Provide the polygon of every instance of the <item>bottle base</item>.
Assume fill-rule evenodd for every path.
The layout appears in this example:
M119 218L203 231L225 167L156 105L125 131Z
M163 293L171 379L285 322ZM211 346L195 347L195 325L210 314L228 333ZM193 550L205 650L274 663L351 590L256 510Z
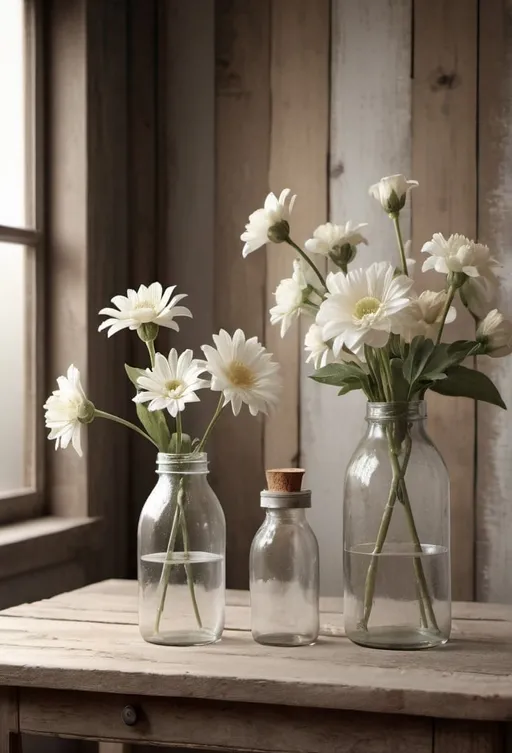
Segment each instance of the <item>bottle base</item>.
M210 645L220 641L222 636L210 630L202 629L186 631L165 631L146 635L142 634L143 639L147 642L159 645L180 647L193 646Z
M380 626L369 629L360 628L356 630L345 632L348 638L358 645L369 648L393 650L419 650L440 647L448 642L448 636L444 635L437 631L409 626Z
M294 647L315 645L316 638L298 634L284 633L252 634L255 641L263 645L267 645L279 647Z

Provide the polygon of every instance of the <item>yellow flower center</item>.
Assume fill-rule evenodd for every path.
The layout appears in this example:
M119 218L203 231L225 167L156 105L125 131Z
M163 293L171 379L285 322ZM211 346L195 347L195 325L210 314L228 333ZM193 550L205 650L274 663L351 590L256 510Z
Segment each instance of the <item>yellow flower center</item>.
M378 299L368 296L363 298L358 301L354 308L354 318L361 320L366 316L371 314L375 314L379 310L381 303Z
M166 383L165 387L168 392L172 392L178 389L182 386L182 382L180 380L176 379L170 381Z
M154 309L154 305L153 303L148 301L143 300L137 302L134 307L135 310L140 309Z
M233 361L230 365L227 371L227 376L229 380L234 386L242 388L248 388L254 385L254 376L251 370L243 363L239 361Z

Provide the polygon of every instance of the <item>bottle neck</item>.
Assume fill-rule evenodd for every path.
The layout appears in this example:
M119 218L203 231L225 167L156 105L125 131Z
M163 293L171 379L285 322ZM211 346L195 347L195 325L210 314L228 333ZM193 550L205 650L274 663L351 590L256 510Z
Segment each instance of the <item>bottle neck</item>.
M368 436L383 436L392 437L401 441L407 434L412 438L417 435L426 436L426 401L413 401L409 402L368 402L367 407L366 420L368 424Z
M173 454L160 452L157 456L157 474L184 476L206 476L208 473L208 462L206 453Z
M281 523L299 523L307 521L306 520L305 508L289 508L285 509L266 509L266 521L274 524Z

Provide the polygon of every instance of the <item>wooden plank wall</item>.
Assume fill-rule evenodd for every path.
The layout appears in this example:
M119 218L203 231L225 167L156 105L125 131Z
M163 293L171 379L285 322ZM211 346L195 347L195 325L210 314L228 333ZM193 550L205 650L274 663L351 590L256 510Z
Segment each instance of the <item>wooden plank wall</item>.
M196 0L187 5L174 1L159 9L158 33L145 23L147 51L153 34L158 36L157 94L145 92L144 108L157 131L156 170L156 219L144 194L138 195L140 210L151 226L133 245L153 244L153 227L163 252L157 253L157 271L165 283L176 283L188 293L198 319L175 342L196 347L221 327L243 329L264 339L283 365L285 391L279 412L269 421L223 416L212 449L212 481L225 508L228 522L228 581L231 586L246 586L248 548L262 514L258 506L264 466L304 464L314 500L311 518L322 546L322 588L327 594L341 591L342 485L345 467L363 426L364 402L359 395L336 399L334 391L311 384L302 358L303 327L294 329L283 342L267 320L276 283L291 270L291 251L274 245L242 261L240 235L249 213L261 205L267 192L289 187L299 195L291 229L300 244L323 219L367 221L371 247L360 252L361 263L388 258L396 251L392 225L367 192L370 184L395 171L421 182L413 194L413 211L403 213L403 230L417 259L422 245L436 230L480 236L500 253L506 272L512 186L506 168L512 157L509 117L512 107L512 84L505 75L512 58L512 2L467 0L359 0L220 0L214 4ZM512 592L504 563L510 562L509 447L508 416L491 407L478 407L478 474L475 462L475 407L470 401L437 399L429 402L431 432L447 460L452 480L454 597L508 600ZM511 389L506 361L480 365L496 378L506 398ZM452 328L453 337L469 336L472 325L462 313ZM444 280L432 274L425 282L440 289ZM139 63L139 86L143 86L144 57ZM143 0L131 0L135 11L144 5ZM500 304L507 305L505 284ZM202 95L188 99L190 89Z

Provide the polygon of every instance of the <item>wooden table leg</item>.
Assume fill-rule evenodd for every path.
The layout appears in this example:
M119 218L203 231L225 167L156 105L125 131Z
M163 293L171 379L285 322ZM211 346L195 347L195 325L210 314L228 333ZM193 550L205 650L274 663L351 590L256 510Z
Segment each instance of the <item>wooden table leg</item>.
M8 688L0 688L0 753L21 753L21 736L19 732L19 725L18 702L16 689Z
M506 753L506 732L504 724L496 722L483 722L441 719L435 719L434 724L434 738L433 753Z

